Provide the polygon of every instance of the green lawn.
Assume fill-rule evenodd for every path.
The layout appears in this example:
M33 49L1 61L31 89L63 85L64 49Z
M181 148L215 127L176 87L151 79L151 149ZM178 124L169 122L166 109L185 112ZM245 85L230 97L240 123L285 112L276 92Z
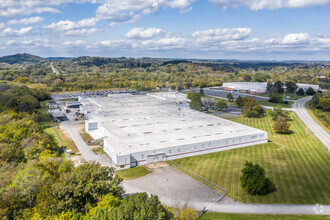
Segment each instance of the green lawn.
M60 101L64 102L65 101L73 101L77 99L78 98L68 98L64 99L60 99Z
M295 93L285 93L285 99L293 100L297 100L302 98L305 97L309 96L310 95L306 95L300 96ZM271 95L269 94L259 94L259 96L268 97ZM287 97L288 95L288 99Z
M79 150L73 140L69 137L58 127L55 128L55 129L57 133L60 140L61 140L62 144L63 145L65 149L71 149L72 153L78 153L79 151Z
M199 219L204 220L265 220L263 219L272 220L281 220L285 219L292 220L319 220L328 219L329 216L325 216L325 215L321 216L317 215L284 215L264 214L241 214L227 213L223 213L207 212Z
M144 166L139 166L137 167L136 167L128 169L116 171L116 173L117 175L125 180L134 179L144 176L150 173L149 169L148 171Z
M89 135L91 134L88 134L84 129L79 132L79 133L85 142L88 144L88 142L95 140Z
M289 101L288 104L278 103L274 103L270 102L267 100L258 100L257 102L261 105L269 106L274 107L288 108L292 108L293 102Z
M319 140L314 135L309 132L306 137L306 126L299 119L294 112L292 113L291 130L295 133L288 135L275 134L272 128L273 122L270 116L258 119L239 116L230 120L268 131L271 142L265 144L231 150L175 160L176 163L225 188L228 192L228 196L239 201L247 203L267 203L298 204L330 204L330 162L327 150ZM240 182L241 169L246 160L259 164L266 170L266 174L274 183L276 187L276 191L265 196L252 196L243 191Z
M59 146L60 146L60 144L55 133L56 130L56 132L63 145L65 149L71 149L73 153L75 153L79 152L79 151L72 139L68 137L56 126L53 128L51 124L50 117L46 110L46 103L48 102L40 102L41 108L38 109L38 113L40 118L39 123L42 129L47 133L51 134L55 139ZM57 123L54 123L55 126Z
M226 101L227 105L230 106L237 106L235 102L234 100L234 102L230 102L226 99L217 98L212 96L209 96L205 95L207 96L202 96L202 98L209 98L214 99L215 103L216 102L220 100L222 100Z
M101 147L93 148L92 150L95 154L100 155L106 154L104 150L103 151L103 147L99 146Z

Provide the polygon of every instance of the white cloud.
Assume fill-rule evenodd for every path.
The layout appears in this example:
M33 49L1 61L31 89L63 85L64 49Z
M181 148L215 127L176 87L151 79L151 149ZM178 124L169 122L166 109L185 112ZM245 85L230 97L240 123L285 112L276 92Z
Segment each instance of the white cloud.
M82 3L86 2L95 3L102 3L105 1L103 0L1 0L0 3L0 16L9 17L14 17L18 15L29 15L35 13L41 13L48 12L53 13L57 13L61 12L55 7L65 4L72 3Z
M76 40L78 41L67 41L63 43L63 45L68 46L82 46L86 45L86 42L85 42L81 40Z
M23 18L19 20L15 19L9 20L8 24L11 25L22 24L27 25L37 23L39 23L45 19L43 18L38 16L36 17Z
M33 28L31 27L27 27L19 29L16 30L9 27L5 29L0 32L0 36L13 36L11 37L23 36L29 33Z
M233 41L241 40L245 39L249 37L251 33L251 29L249 28L242 28L238 27L240 28L234 28L230 29L226 28L222 29L212 29L194 32L192 35L195 38L197 38L197 42L202 43L208 43L206 44L213 43L219 43L225 41L230 41L235 40Z
M43 26L43 28L50 29L51 29L62 32L63 35L72 36L80 36L89 35L99 31L99 29L93 27L98 23L99 19L92 17L93 18L89 18L83 19L77 22L72 21L68 20L58 21L58 22Z
M57 30L58 31L67 31L82 28L88 27L92 27L96 25L98 23L98 19L96 18L87 18L76 22L68 20L65 20L54 23L56 22L51 23L53 24L43 26L44 28Z
M291 33L293 34L289 34L284 37L282 41L283 44L304 44L309 42L309 35L306 33Z
M330 0L208 0L211 2L217 5L224 7L224 8L229 7L235 7L244 6L256 11L265 9L269 10L273 10L283 8L301 8L317 6L322 6L326 5L330 3Z
M48 39L34 39L30 40L26 40L21 43L25 46L27 46L39 48L48 48L54 46Z
M141 15L143 15L157 12L161 9L172 8L176 8L183 9L191 5L195 0L107 0L103 5L99 6L96 12L97 17L104 20L108 20L110 23L110 25L121 23L133 22L140 18Z
M149 40L143 41L139 43L135 42L131 44L134 48L138 48L150 50L161 50L179 48L183 48L185 44L186 40L184 38L174 37L167 37L157 40Z
M7 46L14 45L16 44L16 40L12 40L14 39L7 41L7 43L5 44L9 45Z
M164 34L164 31L162 29L158 28L149 28L145 29L141 28L134 28L124 35L128 38L143 39L151 38Z
M118 49L127 48L131 48L131 46L132 42L129 40L104 40L106 41L101 41L93 43L92 45L88 45L87 48L95 48L99 49L110 48L120 48Z
M84 29L74 30L70 30L65 32L65 35L70 36L83 36L92 34L101 30L97 29L98 28L91 28L89 29Z
M0 30L5 28L6 25L4 23L0 23Z
M189 12L194 8L190 7L185 9L180 10L180 14L184 14Z

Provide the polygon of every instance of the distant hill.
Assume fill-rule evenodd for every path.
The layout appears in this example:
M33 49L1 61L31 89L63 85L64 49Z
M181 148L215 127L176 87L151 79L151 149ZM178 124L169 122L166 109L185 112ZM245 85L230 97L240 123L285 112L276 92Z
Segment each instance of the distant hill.
M6 56L0 57L0 63L17 64L17 63L32 62L38 62L44 60L44 59L38 56L33 55L24 53L20 54L18 54Z

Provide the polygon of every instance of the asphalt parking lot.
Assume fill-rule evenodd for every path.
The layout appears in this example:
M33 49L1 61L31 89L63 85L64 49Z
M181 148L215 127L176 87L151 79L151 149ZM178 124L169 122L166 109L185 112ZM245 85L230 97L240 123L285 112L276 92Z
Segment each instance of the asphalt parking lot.
M146 192L149 194L153 194L158 195L160 201L169 205L172 204L183 203L194 204L213 203L217 201L221 194L200 182L189 176L169 166L165 166L167 167L156 168L152 173L137 179L123 181L123 186L127 194L132 194L138 192ZM227 197L224 197L221 202L232 203L236 202Z

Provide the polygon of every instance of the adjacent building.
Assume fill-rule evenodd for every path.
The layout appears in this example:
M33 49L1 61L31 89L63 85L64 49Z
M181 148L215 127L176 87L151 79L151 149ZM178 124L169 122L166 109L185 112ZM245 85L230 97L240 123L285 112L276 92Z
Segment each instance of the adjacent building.
M258 94L266 93L267 89L267 83L253 82L224 82L222 88L229 91L233 91L245 93ZM320 89L318 85L311 84L307 84L297 83L298 89L301 88L305 91L310 87L314 89L316 91Z

